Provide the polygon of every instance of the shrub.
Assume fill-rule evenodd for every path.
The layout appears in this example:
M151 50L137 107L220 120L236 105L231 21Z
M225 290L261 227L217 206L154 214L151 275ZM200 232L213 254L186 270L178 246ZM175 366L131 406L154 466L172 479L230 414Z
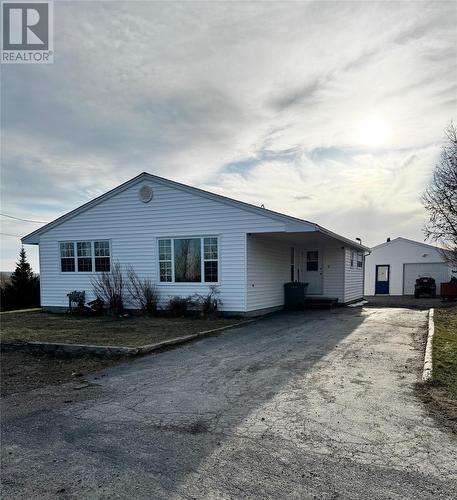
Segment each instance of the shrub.
M108 307L109 312L112 314L122 314L124 310L124 302L125 282L121 266L119 262L114 262L110 271L102 273L91 279L92 286L94 295L105 303Z
M144 314L156 314L159 297L159 293L156 287L151 280L139 278L133 268L130 265L127 270L127 289L133 301Z
M170 298L167 307L167 309L170 315L174 317L181 317L185 316L188 312L189 307L192 302L190 297L181 297L177 296Z
M216 285L211 285L207 295L195 294L192 297L192 303L200 310L202 315L207 318L212 318L217 316L219 308L223 304L219 297L220 291Z

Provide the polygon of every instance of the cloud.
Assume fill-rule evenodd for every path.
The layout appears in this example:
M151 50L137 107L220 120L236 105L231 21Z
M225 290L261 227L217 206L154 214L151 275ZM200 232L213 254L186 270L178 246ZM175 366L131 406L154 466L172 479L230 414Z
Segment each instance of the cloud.
M367 243L377 243L384 232L420 239L424 215L418 197L436 160L444 126L455 116L455 83L457 79L455 31L456 13L453 2L424 4L372 2L345 3L131 2L90 2L82 10L80 2L60 2L55 5L55 63L51 65L11 65L2 67L2 210L42 220L52 219L145 170L161 175L318 222L344 234L362 236ZM367 117L379 116L389 125L390 139L375 148L361 143L358 130ZM2 269L11 269L19 243L8 237L2 256ZM7 223L7 231L22 235L30 231L27 223Z

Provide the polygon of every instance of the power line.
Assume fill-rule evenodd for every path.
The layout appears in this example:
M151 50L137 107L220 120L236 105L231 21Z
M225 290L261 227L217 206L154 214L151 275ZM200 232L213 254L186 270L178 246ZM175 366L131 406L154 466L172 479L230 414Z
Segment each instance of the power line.
M0 235L5 236L15 237L16 238L21 239L21 236L8 233L0 232Z
M0 213L0 216L6 217L8 218L17 220L25 222L36 223L41 223L45 224L48 222L26 219L9 215L8 214Z

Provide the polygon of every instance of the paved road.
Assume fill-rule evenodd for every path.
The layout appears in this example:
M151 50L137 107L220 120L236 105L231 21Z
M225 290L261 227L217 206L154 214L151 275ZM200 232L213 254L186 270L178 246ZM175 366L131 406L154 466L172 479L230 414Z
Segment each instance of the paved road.
M281 314L224 334L110 369L105 376L91 379L94 385L79 389L70 385L30 393L26 401L11 396L6 399L3 410L3 498L115 498L174 499L254 498L447 499L457 496L457 443L454 437L438 427L428 415L413 391L422 364L420 346L426 322L426 311L402 309L349 308L328 312Z

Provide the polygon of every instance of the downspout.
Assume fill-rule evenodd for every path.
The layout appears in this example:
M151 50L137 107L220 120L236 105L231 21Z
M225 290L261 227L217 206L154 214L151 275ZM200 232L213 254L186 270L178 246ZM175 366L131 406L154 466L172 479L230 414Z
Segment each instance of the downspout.
M343 304L345 304L346 294L346 246L342 246L341 248L343 252L343 285L342 294Z
M365 261L366 263L366 257L370 255L372 253L370 249L368 252L369 253L364 254L363 257L364 261L363 259L363 298L365 298L365 282L366 266Z
M245 283L244 292L244 315L248 315L248 240L251 235L251 233L245 233L244 236L244 241L245 245L244 252L244 265L245 275L244 279Z
M371 250L369 250L367 254L363 254L363 278L362 283L363 289L362 298L364 298L365 293L365 258L371 254ZM358 244L362 245L362 241L361 238L354 238L360 243Z

